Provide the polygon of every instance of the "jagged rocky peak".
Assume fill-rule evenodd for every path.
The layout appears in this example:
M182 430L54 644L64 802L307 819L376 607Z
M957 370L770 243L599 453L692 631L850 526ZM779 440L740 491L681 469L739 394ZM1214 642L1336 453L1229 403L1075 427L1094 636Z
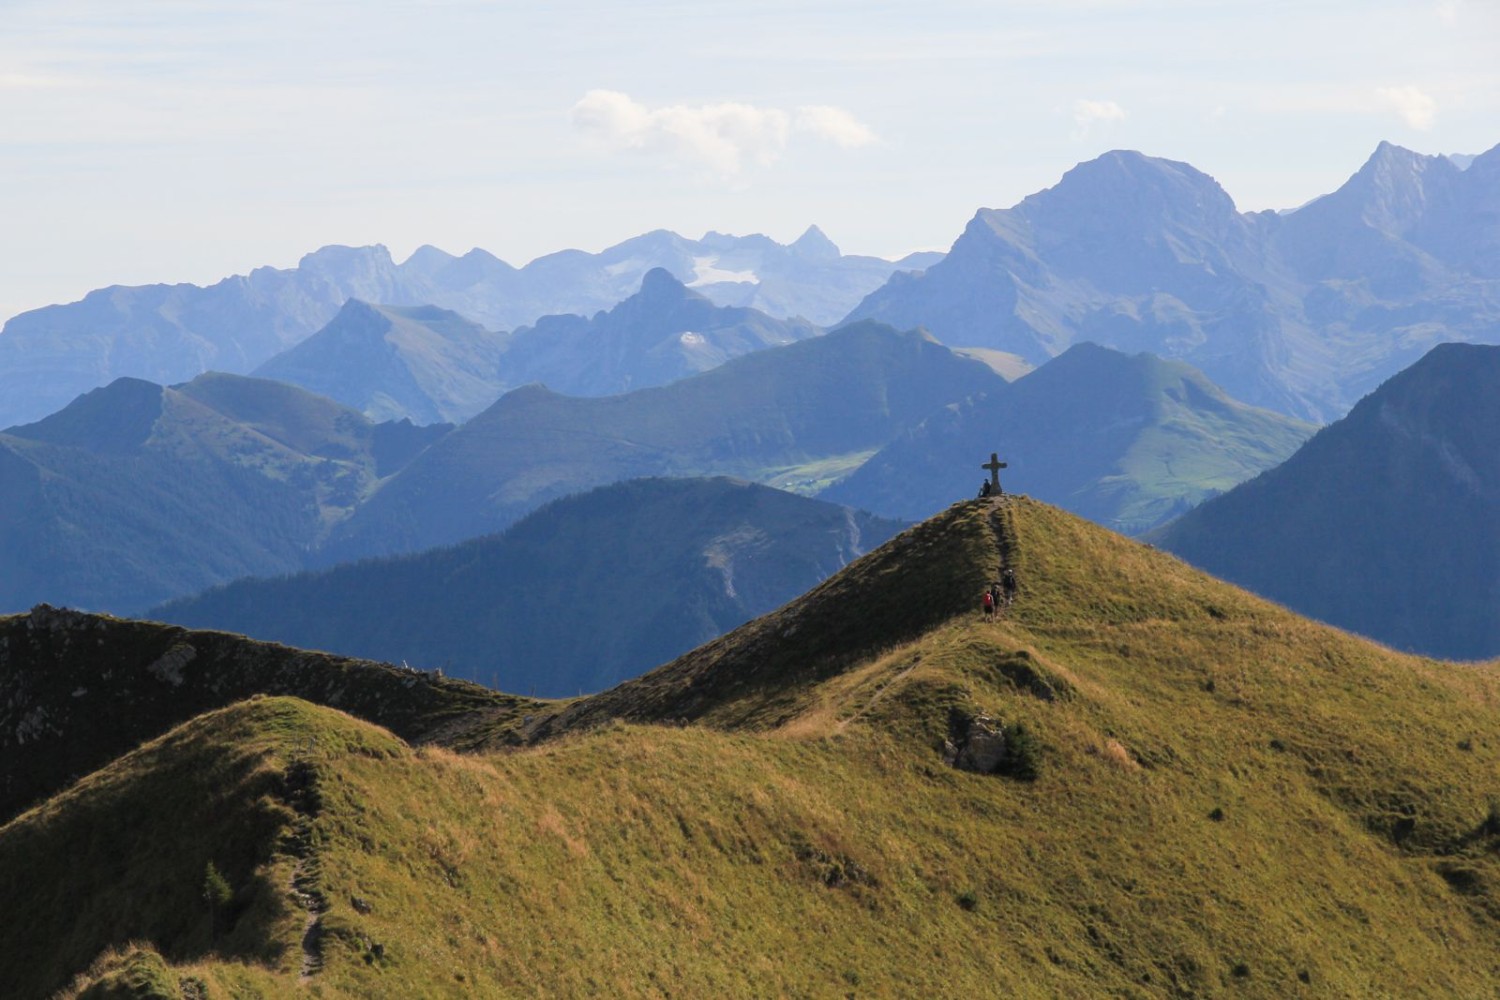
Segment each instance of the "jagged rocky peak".
M795 241L788 248L800 258L810 260L831 260L839 258L841 254L839 247L829 239L817 225L810 225L808 229Z
M1433 203L1463 172L1446 157L1423 155L1388 142L1381 142L1373 154L1338 193L1356 200L1360 204L1362 221L1377 229L1394 234L1402 234L1422 220Z

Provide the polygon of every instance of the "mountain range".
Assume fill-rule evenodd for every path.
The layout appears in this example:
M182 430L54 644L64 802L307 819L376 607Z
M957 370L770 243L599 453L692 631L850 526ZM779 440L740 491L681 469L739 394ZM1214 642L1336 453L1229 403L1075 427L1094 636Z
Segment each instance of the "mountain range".
M981 209L942 260L920 273L895 275L845 318L874 318L900 327L923 326L946 344L1004 349L1038 365L1081 340L1188 361L1237 399L1321 423L1342 415L1359 398L1440 341L1496 342L1500 325L1500 146L1472 159L1464 169L1448 157L1424 156L1385 142L1338 191L1289 213L1241 213L1217 182L1188 164L1117 150L1069 170L1058 184L1004 210Z
M1400 655L1300 617L1197 572L1179 560L1032 501L962 502L891 540L795 601L641 678L595 697L546 704L507 698L430 675L337 661L236 637L43 609L0 621L0 746L45 745L105 765L72 783L60 769L34 789L43 801L0 825L0 893L14 911L0 965L10 996L325 997L552 994L1179 996L1486 996L1500 980L1500 811L1495 804L1497 664L1463 667ZM1005 566L1019 574L1019 599L997 623L980 618L975 591ZM132 752L91 723L100 717L131 733Z
M326 327L257 368L255 375L290 382L360 410L373 419L409 419L418 424L467 421L508 391L528 383L540 383L569 396L600 396L663 384L711 369L729 359L756 350L783 345L821 333L819 328L801 319L779 320L752 308L717 306L658 267L645 275L638 291L611 309L587 318L575 315L551 315L506 334L489 332L454 313L432 307L392 308L351 300Z
M1156 534L1152 540L1202 568L1310 615L1400 648L1438 656L1469 659L1500 655L1500 428L1500 347L1445 343L1365 398L1343 419L1323 429L1285 463L1192 510Z
M253 376L293 384L351 407L376 420L408 420L419 425L463 422L494 402L506 387L501 359L510 340L506 335L489 331L455 313L432 306L404 307L376 305L351 298L325 327L256 368Z
M409 556L347 564L322 572L269 580L242 580L151 610L148 617L193 627L225 630L302 647L430 668L505 689L552 697L603 690L679 655L793 599L896 533L903 524L739 480L657 480L619 483L553 502L499 534Z
M0 534L0 609L19 610L39 602L132 613L244 576L274 576L360 558L414 552L499 531L550 500L621 480L647 476L734 475L910 521L973 492L979 459L999 448L1014 462L1006 482L1128 531L1144 528L1177 508L1272 465L1307 432L1295 422L1234 404L1186 366L1082 346L1015 383L917 333L861 323L841 331L747 355L698 376L613 397L570 398L536 385L512 391L462 427L373 421L345 406L277 381L212 373L172 388L126 379L84 396L46 420L0 434L0 492L8 515ZM409 329L429 322L395 310L350 304L350 324L410 345ZM650 293L715 316L734 312L705 304L666 275Z
M745 355L705 373L662 386L609 397L567 397L535 384L517 389L431 447L396 479L382 486L329 540L321 556L330 562L415 551L501 530L549 500L623 479L657 476L735 476L809 493L852 470L904 428L949 403L1004 382L986 364L958 356L918 331L899 332L879 324L861 323L783 347Z
M171 388L126 378L86 394L47 419L0 432L0 609L20 609L42 601L96 609L136 610L243 575L284 573L302 568L308 555L374 486L451 429L451 425L418 428L407 422L374 423L359 413L295 387L271 381L211 373Z
M800 316L824 326L834 321L897 269L924 266L941 255L919 253L897 262L843 254L815 227L787 247L762 236L737 237L714 233L693 241L662 230L634 238L595 254L572 249L541 257L518 269L477 248L458 258L426 245L398 265L385 247L327 247L304 256L295 269L258 268L205 288L187 284L99 288L79 301L26 312L8 320L0 331L0 425L38 420L81 393L126 376L167 384L188 380L207 370L246 374L329 324L350 299L390 306L433 306L456 313L486 330L510 330L548 315L594 315L635 293L648 271L661 266L720 305L757 308L779 318Z
M918 520L934 514L960 496L972 495L984 476L977 458L996 451L1010 466L1000 480L1020 484L1019 489L1119 531L1136 535L1285 460L1314 431L1312 425L1233 401L1201 373L1179 361L1165 361L1148 354L1129 355L1083 342L1009 385L998 385L939 411L899 435L846 478L825 489L819 496L901 519Z

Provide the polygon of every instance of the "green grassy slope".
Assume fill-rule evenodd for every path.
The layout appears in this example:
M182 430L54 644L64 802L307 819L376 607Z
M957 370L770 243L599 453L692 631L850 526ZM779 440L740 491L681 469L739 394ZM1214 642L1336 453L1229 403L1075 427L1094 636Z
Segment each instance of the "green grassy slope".
M415 750L331 710L267 698L191 723L0 830L0 889L40 925L34 949L4 948L0 971L34 996L82 974L68 995L131 972L214 996L299 995L310 987L323 997L521 995L1492 996L1500 982L1499 669L1413 659L1307 621L1053 508L1017 499L958 505L858 562L805 599L647 677L656 695L599 697L609 710L558 715L542 744L501 754ZM236 907L216 925L175 887L199 883L220 821L174 811L201 795L170 775L190 761L225 790L224 812L244 818L224 850ZM956 770L943 762L942 742L980 713L1002 729L1006 755L1035 765L1035 781ZM1020 600L1003 621L988 624L967 604L1004 559L1021 576ZM114 824L127 870L161 874L142 883L105 869L74 832ZM327 909L299 912L284 889L297 871ZM161 842L182 844L171 860L130 861ZM825 643L807 630L841 628L851 640ZM698 724L648 723L681 710Z
M197 715L258 694L289 695L342 709L391 729L409 741L459 737L455 719L495 716L502 719L532 711L536 703L435 674L249 640L240 636L61 610L42 605L23 615L0 617L0 822L140 744Z

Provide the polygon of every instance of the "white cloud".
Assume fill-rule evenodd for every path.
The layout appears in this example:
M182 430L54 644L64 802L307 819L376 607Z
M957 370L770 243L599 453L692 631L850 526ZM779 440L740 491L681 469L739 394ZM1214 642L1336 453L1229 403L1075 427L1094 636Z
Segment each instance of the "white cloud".
M1395 112L1408 126L1420 130L1429 130L1433 124L1437 105L1432 97L1417 87L1408 85L1399 87L1384 87L1376 89L1376 97L1383 108Z
M1079 99L1074 102L1073 115L1076 127L1073 133L1074 139L1082 139L1087 137L1096 123L1104 123L1108 124L1124 120L1127 116L1125 111L1117 102Z
M723 103L694 107L675 105L651 109L618 91L590 90L572 109L573 126L580 132L600 140L615 149L660 154L672 159L697 162L727 176L739 173L747 162L763 165L774 162L785 151L793 130L818 136L847 148L874 142L874 133L843 109L829 106L806 106L797 109L795 118L786 111L740 103Z
M0 90L33 90L48 89L68 86L71 82L60 77L12 72L8 73L0 73Z
M798 130L812 133L829 140L844 148L850 148L868 145L875 142L877 138L874 132L843 109L832 106L804 106L797 109L796 126Z

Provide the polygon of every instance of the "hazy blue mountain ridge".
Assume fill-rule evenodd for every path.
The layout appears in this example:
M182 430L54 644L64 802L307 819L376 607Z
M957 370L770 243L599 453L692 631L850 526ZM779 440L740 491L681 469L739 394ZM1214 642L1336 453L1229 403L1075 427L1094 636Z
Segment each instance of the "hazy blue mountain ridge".
M737 480L657 480L618 483L548 504L499 534L413 555L355 563L281 579L243 580L154 609L149 616L185 625L227 630L284 643L417 666L547 698L596 691L633 677L790 600L895 534L903 524Z
M944 258L921 274L898 275L865 299L847 318L873 318L899 326L924 325L946 344L1004 349L1039 365L1081 340L1188 361L1237 399L1315 421L1337 418L1365 392L1444 340L1494 342L1500 313L1500 146L1478 157L1463 171L1450 158L1422 156L1385 143L1341 189L1290 213L1240 213L1214 179L1185 164L1117 150L1069 170L1057 185L1004 210L981 209Z
M571 315L542 317L535 325L514 330L502 364L509 388L536 381L564 394L578 396L614 395L639 388L663 385L713 368L734 357L769 347L781 346L819 334L821 329L802 319L779 320L755 308L717 306L707 296L687 287L662 267L646 273L638 291L617 305L590 318Z
M810 493L852 470L901 430L951 402L1005 382L983 363L958 356L919 331L899 332L877 323L861 323L779 348L744 355L710 371L663 386L607 397L568 397L534 384L514 390L433 447L385 484L333 536L321 557L329 561L413 551L501 530L546 501L620 480L650 476L730 475Z
M661 266L720 305L753 307L780 317L801 316L825 325L834 321L899 268L924 266L936 255L921 254L900 262L831 253L826 238L813 230L788 247L762 236L737 237L711 233L696 241L658 230L598 252L562 251L516 268L479 249L457 258L429 245L398 265L385 247L327 247L305 255L294 269L261 268L203 287L188 284L101 288L77 302L30 311L9 319L0 331L0 425L41 418L82 393L126 375L166 385L187 380L207 370L247 373L329 324L349 299L394 306L434 306L452 311L488 330L509 330L548 315L596 313L634 294L648 270Z
M1312 425L1236 402L1191 366L1145 354L1131 355L1083 342L1011 384L951 405L901 434L847 478L821 492L821 497L901 519L920 520L940 511L958 497L973 495L986 475L978 465L993 450L1011 465L1002 474L1002 486L1043 499L1128 535L1139 533L1285 460L1314 430Z
M1407 650L1461 659L1500 656L1500 399L1500 346L1449 344L1439 346L1357 404L1345 418L1322 430L1283 464L1194 509L1152 536L1162 545L1205 570L1284 603L1295 610Z
M375 425L358 413L300 389L270 381L210 373L184 385L168 388L126 378L86 394L52 417L0 433L0 606L15 611L42 602L127 613L243 575L298 570L336 522L348 516L381 477L389 475L451 427L416 428L408 423Z
M492 404L502 390L501 359L509 339L506 335L489 331L453 312L430 306L408 307L380 306L351 298L333 319L319 331L256 368L255 376L292 383L361 411L374 420L408 419L417 424L460 423Z

